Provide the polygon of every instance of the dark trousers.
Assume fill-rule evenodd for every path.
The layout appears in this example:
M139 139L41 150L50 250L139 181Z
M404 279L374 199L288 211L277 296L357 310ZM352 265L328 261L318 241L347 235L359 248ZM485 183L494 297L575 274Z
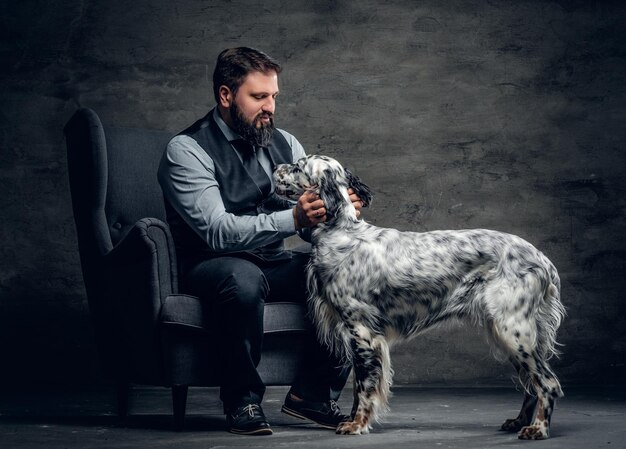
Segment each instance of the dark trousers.
M238 257L222 257L204 260L196 264L183 275L183 290L209 302L219 334L220 360L222 365L220 397L226 412L249 403L260 403L266 389L256 369L260 361L263 338L263 315L265 302L285 300L304 303L307 297L305 275L305 268L309 258L309 253L294 252L291 260L269 263L255 263ZM349 368L318 343L312 332L303 346L305 356L299 374L290 391L297 396L310 401L326 401L338 398L349 374Z

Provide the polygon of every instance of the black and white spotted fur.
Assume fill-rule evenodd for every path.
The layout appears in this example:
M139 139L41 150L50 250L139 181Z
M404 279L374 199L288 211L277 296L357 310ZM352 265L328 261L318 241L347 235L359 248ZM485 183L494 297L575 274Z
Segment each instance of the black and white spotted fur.
M359 434L369 432L371 425L387 408L392 375L388 346L393 340L410 338L431 327L452 320L458 320L482 327L495 354L512 362L526 391L522 408L517 418L507 420L502 426L503 430L518 431L521 439L548 439L550 421L556 398L563 396L560 385L547 360L556 353L556 333L565 312L560 300L560 281L555 267L541 252L519 237L490 230L439 231L419 233L380 228L359 220L348 195L348 187L353 188L366 205L371 201L371 190L335 160L324 156L308 156L293 164L277 166L274 176L279 194L294 200L307 190L318 192L327 210L327 221L314 229L312 235L312 256L308 271L310 306L320 339L352 362L354 370L354 403L350 421L338 425L337 434Z

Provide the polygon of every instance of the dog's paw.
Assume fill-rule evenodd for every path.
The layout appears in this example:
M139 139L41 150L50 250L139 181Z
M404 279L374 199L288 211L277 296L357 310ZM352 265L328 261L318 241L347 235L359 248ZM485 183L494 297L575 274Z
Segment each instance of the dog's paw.
M501 429L501 430L509 432L517 432L521 430L524 426L522 422L519 418L514 418L516 419L508 419L502 424Z
M346 421L348 422L343 422L339 424L336 430L336 434L347 435L357 435L366 434L370 432L368 426L359 423L355 421Z
M533 425L527 426L522 428L518 435L518 439L529 440L541 440L549 438L548 430L546 426Z

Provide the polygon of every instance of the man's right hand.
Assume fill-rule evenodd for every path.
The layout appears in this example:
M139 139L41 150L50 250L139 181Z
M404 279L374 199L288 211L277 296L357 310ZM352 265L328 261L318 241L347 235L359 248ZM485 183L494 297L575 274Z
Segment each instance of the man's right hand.
M320 199L318 195L312 192L305 192L299 199L293 210L294 222L297 231L308 227L312 227L326 220L326 210L324 206L324 202Z

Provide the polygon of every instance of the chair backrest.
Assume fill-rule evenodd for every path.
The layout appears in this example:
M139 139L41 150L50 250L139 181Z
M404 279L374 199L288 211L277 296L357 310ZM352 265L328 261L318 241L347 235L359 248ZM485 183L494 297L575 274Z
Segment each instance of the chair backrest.
M103 371L116 378L127 375L124 362L120 362L120 347L125 344L120 317L106 292L109 287L103 258L123 237L138 219L149 217L163 219L165 215L161 191L157 179L157 169L161 155L170 137L168 132L136 129L104 128L97 114L92 109L80 109L74 114L65 127L70 187L82 269L89 305L94 326L96 342L101 358Z
M81 254L93 252L93 256L106 254L120 241L137 220L147 217L165 219L162 195L156 176L160 158L167 143L172 135L166 131L126 128L104 128L97 114L91 109L84 108L77 111L65 127L68 155L68 168L73 206Z
M164 131L128 128L107 128L105 133L108 161L108 184L105 209L105 214L113 245L117 243L139 219L147 217L157 218L165 222L165 212L162 193L157 180L157 170L161 156L172 134Z

